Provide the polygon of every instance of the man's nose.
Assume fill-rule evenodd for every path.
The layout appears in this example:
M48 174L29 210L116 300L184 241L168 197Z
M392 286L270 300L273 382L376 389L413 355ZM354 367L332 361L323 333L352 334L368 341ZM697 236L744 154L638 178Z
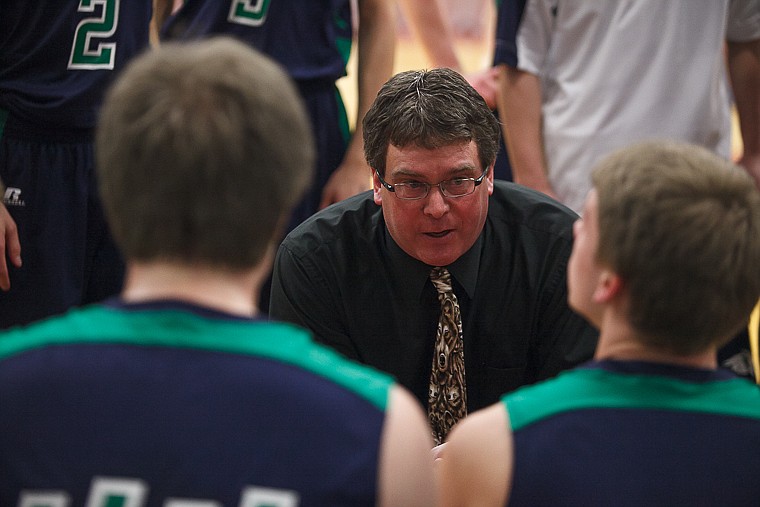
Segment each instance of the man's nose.
M425 199L424 213L432 217L439 218L449 211L448 199L444 196L439 185L433 185Z

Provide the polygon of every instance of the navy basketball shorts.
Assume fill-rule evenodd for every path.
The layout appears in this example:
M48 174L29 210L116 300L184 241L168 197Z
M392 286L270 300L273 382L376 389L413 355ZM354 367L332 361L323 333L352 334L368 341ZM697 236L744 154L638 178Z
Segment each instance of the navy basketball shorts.
M330 80L297 81L298 89L304 101L311 123L317 151L317 160L314 180L302 199L293 211L287 233L316 212L321 201L322 192L328 180L337 167L341 164L347 148L350 136L346 112L338 90L334 82ZM369 172L367 178L369 183Z
M23 266L19 269L9 263L11 290L0 293L0 328L27 323L62 312L73 306L99 301L115 294L121 289L124 268L122 259L111 239L98 196L91 133L41 132L8 116L0 129L0 176L6 188L2 200L18 227Z

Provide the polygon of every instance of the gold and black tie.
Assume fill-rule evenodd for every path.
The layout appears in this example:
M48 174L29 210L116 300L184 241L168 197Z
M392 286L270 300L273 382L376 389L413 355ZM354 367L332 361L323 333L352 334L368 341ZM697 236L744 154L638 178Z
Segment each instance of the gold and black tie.
M464 352L460 310L457 298L452 289L451 276L447 269L442 267L436 267L431 271L430 278L438 293L438 297L441 307L441 314L438 324L431 371L429 391L428 414L434 439L437 445L442 443L453 425L467 415Z

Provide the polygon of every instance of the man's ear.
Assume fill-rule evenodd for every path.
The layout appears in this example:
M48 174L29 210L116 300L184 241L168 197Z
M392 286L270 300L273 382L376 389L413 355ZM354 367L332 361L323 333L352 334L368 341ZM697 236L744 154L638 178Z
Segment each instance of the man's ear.
M495 161L490 167L487 174L485 178L485 182L487 187L487 191L489 196L493 194L494 186L494 173Z
M621 293L624 284L622 278L616 273L608 269L604 269L600 275L593 296L593 301L596 303L607 303L616 297Z
M382 205L382 196L381 192L382 188L383 188L376 170L372 169L373 193L373 199L376 205Z

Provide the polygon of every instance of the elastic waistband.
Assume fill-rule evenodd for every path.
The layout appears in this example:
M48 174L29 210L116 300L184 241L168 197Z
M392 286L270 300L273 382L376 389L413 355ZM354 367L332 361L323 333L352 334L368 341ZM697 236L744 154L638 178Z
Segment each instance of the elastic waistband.
M94 138L94 129L71 128L52 127L35 122L25 121L11 114L6 110L0 108L0 137L12 139L41 142L74 143L92 142Z
M334 79L326 78L317 78L315 79L296 79L295 83L301 93L308 92L316 92L321 91L326 92L331 91L336 89L336 83Z

